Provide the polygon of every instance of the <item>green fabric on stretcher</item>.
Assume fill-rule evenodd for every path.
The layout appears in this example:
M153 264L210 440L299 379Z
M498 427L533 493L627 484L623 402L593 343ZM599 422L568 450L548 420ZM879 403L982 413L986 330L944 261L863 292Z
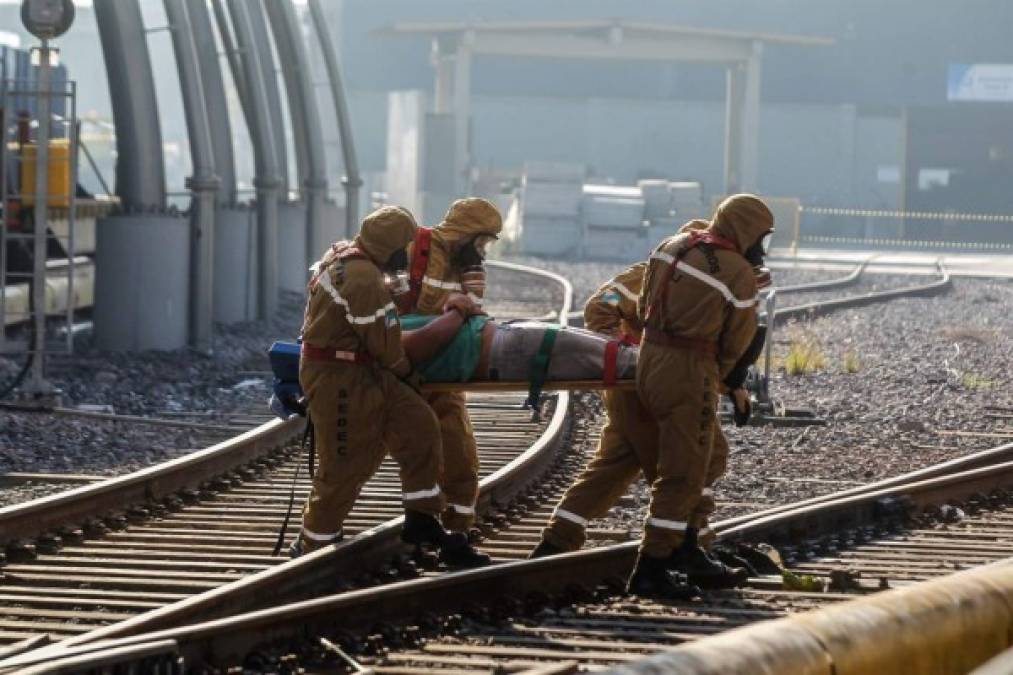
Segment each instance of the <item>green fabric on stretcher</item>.
M486 316L471 316L457 332L453 340L442 349L432 359L414 365L426 382L466 382L471 379L477 367L481 355L482 333L490 318ZM438 315L422 315L413 314L400 317L401 329L408 331L419 329L436 319Z

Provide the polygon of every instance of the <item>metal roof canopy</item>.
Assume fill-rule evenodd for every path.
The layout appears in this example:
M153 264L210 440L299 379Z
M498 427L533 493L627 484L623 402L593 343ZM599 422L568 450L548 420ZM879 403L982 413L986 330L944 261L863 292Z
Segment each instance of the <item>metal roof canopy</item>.
M745 32L619 20L581 20L575 21L519 22L422 22L396 23L381 32L394 35L433 35L433 62L436 69L435 112L455 114L457 133L455 167L460 193L468 192L468 150L460 139L467 139L470 91L470 61L473 54L571 59L643 60L713 64L726 66L725 192L756 191L758 183L760 82L763 43L809 47L829 46L835 42L829 38Z

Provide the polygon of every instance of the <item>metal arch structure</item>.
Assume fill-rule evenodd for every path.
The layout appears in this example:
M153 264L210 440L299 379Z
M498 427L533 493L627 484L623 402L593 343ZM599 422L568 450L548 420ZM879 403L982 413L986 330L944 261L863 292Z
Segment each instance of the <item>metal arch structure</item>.
M237 200L237 187L231 123L228 114L228 107L223 78L219 65L218 50L206 0L185 0L196 49L208 120L210 126L215 170L220 179L218 205L234 205Z
M582 21L447 23L397 23L383 31L392 35L431 35L433 39L433 63L435 70L435 113L453 113L455 142L454 173L458 195L468 191L470 159L467 141L469 128L471 65L474 55L487 55L586 60L630 60L680 62L721 65L726 68L725 193L756 191L758 186L760 88L763 45L772 43L799 46L829 46L833 40L820 37L751 33L629 21L588 20Z
M244 48L240 46L241 50L252 49L257 52L256 58L268 111L277 162L278 175L284 187L279 197L287 201L292 184L289 173L287 137L284 114L279 89L276 64L272 47L273 41L267 26L262 0L246 0L246 13L249 19L249 27L251 42ZM297 120L292 116L292 124L298 124Z
M331 242L325 228L325 204L328 186L321 121L310 76L309 63L297 18L291 0L264 0L264 6L269 19L284 77L297 148L303 148L298 157L299 181L306 209L305 268L309 268L321 251Z
M345 171L345 175L341 181L345 189L346 207L345 237L351 238L358 223L358 213L359 191L363 183L359 170L358 162L353 140L350 117L341 71L336 52L319 0L308 0L308 5L315 31L317 35L329 81L332 99L340 135Z
M163 210L166 204L166 185L161 132L149 52L139 3L119 0L95 0L94 7L109 83L116 83L110 90L117 144L116 189L123 209L127 211Z
M166 210L166 185L160 121L145 28L138 0L96 0L95 9L107 68L117 132L117 193L127 217L106 228L111 269L113 260L129 260L156 280L160 269L173 275L171 294L161 294L156 282L149 282L145 296L173 304L168 316L158 319L156 309L144 307L141 291L125 291L105 304L108 316L117 302L123 302L123 313L137 312L139 327L124 319L109 321L110 349L174 349L184 337L159 339L157 334L188 332L188 343L204 352L212 345L216 273L227 277L236 268L214 262L215 219L222 209L236 222L237 186L229 116L216 39L205 0L163 0L172 37L187 124L194 175L187 182L194 198L189 229L190 252L181 249L180 227L187 223ZM290 0L226 0L213 0L212 6L254 146L256 202L256 276L257 315L265 319L276 313L279 287L278 190L288 191L285 120L279 95L277 62L282 66L307 213L305 250L297 248L299 261L309 263L332 235L326 230L327 178L320 120L299 20ZM153 260L152 253L133 255L145 237L139 232L165 234L174 253ZM359 183L350 137L341 136L350 175ZM122 271L105 281L108 287L125 286ZM175 280L185 272L189 260L189 294ZM349 209L354 213L356 199L350 199ZM341 118L347 128L347 106Z
M215 171L214 145L208 110L192 23L186 0L163 0L172 38L183 99L193 171L188 183L193 195L190 213L191 225L190 235L191 243L190 274L189 331L191 347L203 353L211 353L213 343L213 283L214 269L215 205L220 180Z
M229 0L228 5L240 57L239 63L246 89L244 111L254 142L255 172L254 184L257 192L257 246L259 262L257 276L259 319L269 319L277 311L279 286L278 255L278 190L284 186L277 149L267 94L262 76L263 70L253 30L250 10L257 8L246 0Z

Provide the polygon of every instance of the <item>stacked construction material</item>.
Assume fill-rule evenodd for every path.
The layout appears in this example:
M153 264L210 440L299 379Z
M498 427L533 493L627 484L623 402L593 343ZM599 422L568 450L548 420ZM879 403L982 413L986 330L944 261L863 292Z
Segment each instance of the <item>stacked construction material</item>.
M645 214L650 226L650 237L655 243L674 233L687 221L706 216L703 206L702 188L699 182L671 182L664 180L653 179L649 180L641 180L638 184L645 197Z
M582 222L580 216L580 209L585 166L578 164L543 162L526 162L524 168L521 195L520 223L522 250L528 253L550 256L576 256L580 254L582 235Z
M645 199L639 187L634 187L590 184L583 186L584 250L585 257L595 259L616 259L629 260L642 259L650 251L651 245L645 213Z

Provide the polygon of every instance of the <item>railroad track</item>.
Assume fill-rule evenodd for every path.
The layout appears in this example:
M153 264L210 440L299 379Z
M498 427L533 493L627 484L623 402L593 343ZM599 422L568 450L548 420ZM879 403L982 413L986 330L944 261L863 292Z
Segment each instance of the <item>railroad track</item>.
M525 491L514 488L512 496L520 495L504 509L493 508L490 516L482 524L483 539L479 546L491 553L498 563L523 558L538 540L538 533L563 489L568 486L572 475L584 463L581 456L573 454L548 485ZM209 592L186 601L179 602L167 609L150 612L137 619L118 623L110 628L87 632L65 641L66 648L147 630L154 630L187 621L197 621L238 611L248 611L259 606L251 597L267 585L240 581L234 585L247 586L230 598L223 598L214 592ZM381 569L378 576L390 581L399 575L389 563L392 550L390 543L396 540L396 526L378 528L385 533L374 532L354 546L347 546L348 558L354 558L358 566L351 564L348 570L358 573L371 569ZM335 564L346 564L335 560L329 560L325 563L329 574L306 570L301 575L302 583L282 585L283 597L289 600L328 590L325 576L335 576ZM626 531L598 532L604 539L621 540L629 536ZM585 435L584 450L593 449L594 430L587 431L586 425L581 432ZM375 575L365 583L374 583L377 579ZM497 500L504 505L509 497ZM271 578L262 574L264 581Z
M582 550L571 554L413 580L325 597L236 617L27 657L0 665L29 667L45 658L56 664L92 665L99 663L185 664L189 668L246 666L267 671L283 668L334 669L348 667L348 658L377 672L516 672L532 669L600 668L630 663L659 650L685 644L750 623L792 615L890 588L897 588L1008 558L1013 550L1013 448L1011 444L860 488L718 524L719 537L726 544L776 542L789 570L809 585L801 590L784 587L782 576L755 576L744 589L708 592L693 602L654 601L621 595L620 585L634 558L636 543Z
M396 465L387 462L367 486L346 524L353 537L338 546L292 561L270 555L286 512L296 472L305 459L292 442L302 424L276 420L202 451L143 471L0 510L0 543L5 549L0 575L0 645L36 639L75 641L96 631L100 634L154 626L241 608L250 609L265 601L264 588L272 588L272 602L288 593L292 599L335 588L338 580L376 583L365 571L385 568L387 574L418 574L400 561L389 565L398 552L401 507ZM564 393L547 403L543 422L533 423L531 411L521 409L521 394L469 396L469 405L482 457L483 492L479 507L490 514L487 532L507 517L497 511L551 464L563 434L568 431L569 395ZM295 484L295 530L298 526L298 508L310 489L306 471ZM534 274L529 268L506 266L505 274ZM569 290L562 286L563 310L569 302Z
M598 556L577 554L551 571L552 591L545 577L550 571L531 568L532 582L526 579L527 570L516 568L509 572L514 592L489 599L487 591L455 606L449 630L424 642L412 640L412 630L381 642L374 633L358 643L346 642L364 664L378 672L505 671L540 668L559 663L594 668L621 665L659 651L754 622L811 610L884 589L897 588L1005 559L1013 552L1013 506L1008 491L1013 484L1013 464L1005 464L937 478L907 482L855 496L827 499L818 505L756 519L725 532L722 538L743 542L779 540L789 571L802 581L794 591L778 576L753 578L745 589L708 592L697 602L646 601L617 594L615 575L620 569L599 569L581 578L582 571L606 561ZM613 548L615 558L632 559L632 545ZM484 587L499 588L498 579L488 578ZM318 648L316 655L326 659L328 651ZM453 594L459 597L468 591L454 589Z

